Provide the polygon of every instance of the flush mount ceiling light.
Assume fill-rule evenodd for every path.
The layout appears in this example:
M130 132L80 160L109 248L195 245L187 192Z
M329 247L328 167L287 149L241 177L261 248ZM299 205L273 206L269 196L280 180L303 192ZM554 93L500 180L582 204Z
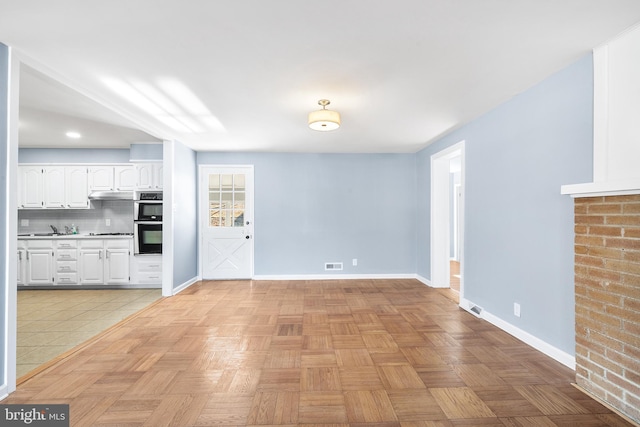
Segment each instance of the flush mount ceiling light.
M326 106L330 104L330 100L322 99L317 102L323 109L314 111L308 114L308 124L311 129L319 131L330 131L339 128L341 123L340 114L335 111L327 110Z
M81 138L82 135L78 132L74 131L67 131L65 135L69 138L73 139L77 139Z

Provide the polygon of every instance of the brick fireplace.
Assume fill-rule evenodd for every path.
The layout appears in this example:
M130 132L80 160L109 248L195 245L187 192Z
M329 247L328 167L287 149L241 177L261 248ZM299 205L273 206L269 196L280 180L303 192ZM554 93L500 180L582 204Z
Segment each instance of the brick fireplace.
M640 422L640 194L617 196L587 197L575 198L575 283L576 335L576 382L582 388L635 420Z

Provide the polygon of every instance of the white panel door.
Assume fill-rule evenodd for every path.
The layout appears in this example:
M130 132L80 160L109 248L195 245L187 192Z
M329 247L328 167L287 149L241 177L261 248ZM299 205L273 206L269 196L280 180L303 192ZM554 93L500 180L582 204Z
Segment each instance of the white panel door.
M201 168L200 173L201 262L203 279L250 279L253 275L253 166L211 166Z

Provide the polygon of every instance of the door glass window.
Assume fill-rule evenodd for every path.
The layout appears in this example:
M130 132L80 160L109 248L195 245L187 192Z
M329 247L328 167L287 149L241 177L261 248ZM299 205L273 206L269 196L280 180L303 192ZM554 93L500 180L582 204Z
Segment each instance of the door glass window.
M243 227L246 198L245 189L245 178L244 174L209 174L209 227Z

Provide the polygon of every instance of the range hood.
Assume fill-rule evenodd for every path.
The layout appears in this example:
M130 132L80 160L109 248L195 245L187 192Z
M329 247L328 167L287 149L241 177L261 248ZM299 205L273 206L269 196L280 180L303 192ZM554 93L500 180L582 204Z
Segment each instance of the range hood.
M94 191L89 194L89 200L126 200L133 201L133 191Z

